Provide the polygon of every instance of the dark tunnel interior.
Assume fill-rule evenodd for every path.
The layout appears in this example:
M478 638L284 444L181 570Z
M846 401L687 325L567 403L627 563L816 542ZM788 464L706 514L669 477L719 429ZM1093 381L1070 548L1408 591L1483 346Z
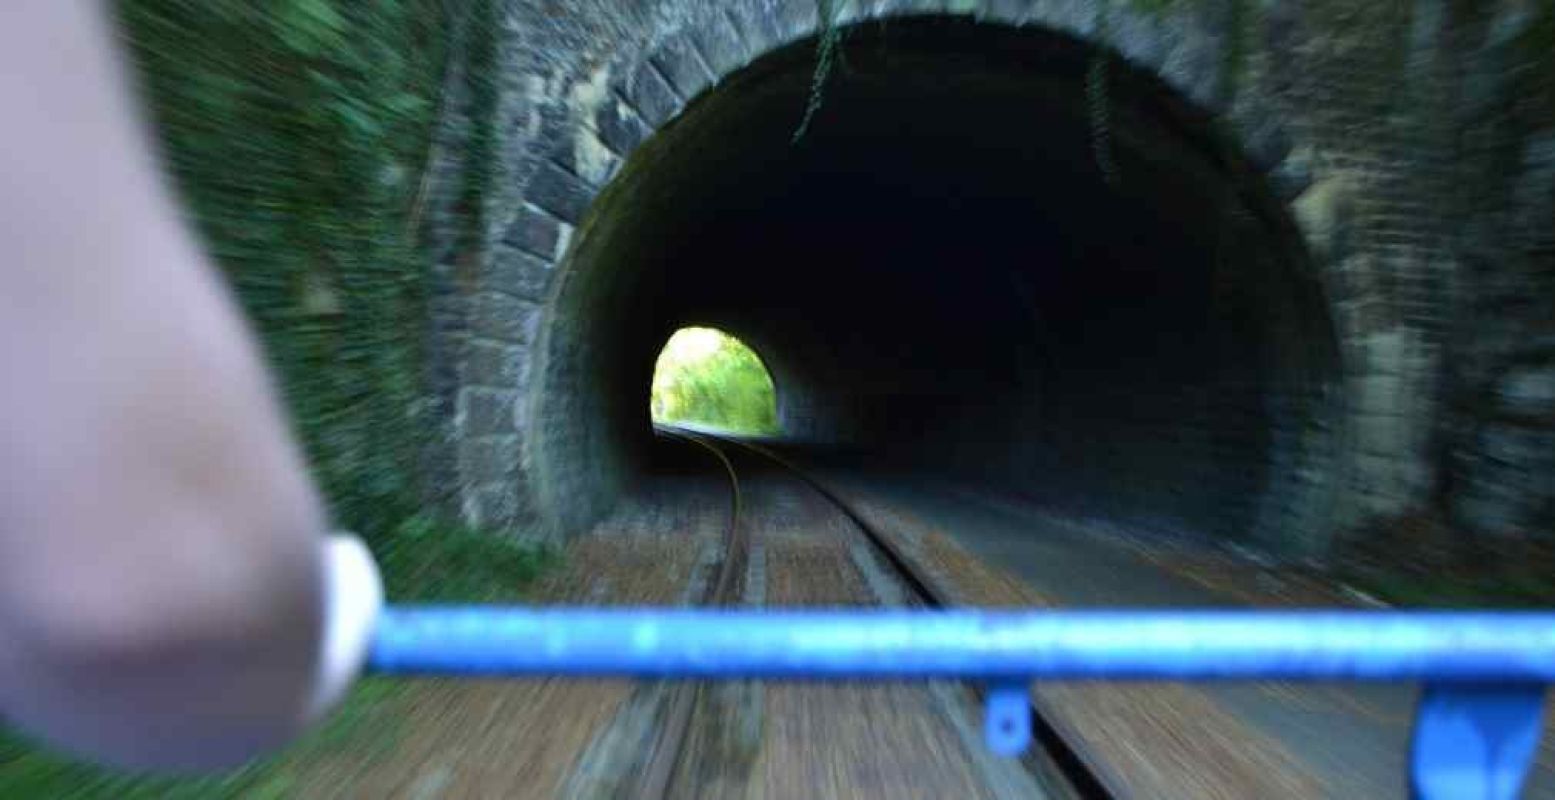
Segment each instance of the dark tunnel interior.
M577 235L546 325L534 452L542 497L568 497L562 523L580 524L652 464L647 389L658 348L682 325L718 326L752 345L773 372L784 436L825 446L864 468L924 470L993 485L1069 510L1209 536L1270 539L1302 534L1318 446L1328 385L1339 367L1326 305L1291 224L1258 175L1214 123L1157 79L1112 58L1097 82L1096 49L1056 33L925 18L851 28L812 124L795 140L811 88L816 44L812 39L763 58L705 93L636 152L593 208Z

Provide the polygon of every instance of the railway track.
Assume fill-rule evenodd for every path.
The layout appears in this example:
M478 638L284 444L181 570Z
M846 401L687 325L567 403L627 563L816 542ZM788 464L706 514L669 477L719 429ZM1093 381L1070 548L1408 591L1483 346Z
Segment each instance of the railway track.
M678 766L683 760L691 730L696 703L704 688L691 683L679 683L668 687L661 724L657 726L646 760L626 794L634 800L651 800L680 796L674 793L674 782ZM723 544L723 556L698 605L713 607L734 605L737 601L741 580L748 558L748 540L742 527L743 495L738 475L731 461L720 448L700 437L676 432L667 432L672 436L704 449L716 458L729 480L731 492L730 513Z
M889 536L865 522L840 495L802 468L761 445L700 432L664 428L663 433L709 452L728 477L732 500L722 557L698 604L709 606L764 605L768 578L767 553L836 553L852 564L853 569L820 559L810 564L809 586L775 598L774 606L798 603L941 607L951 606L948 596L894 544ZM761 726L730 712L731 701L747 718L760 703L759 683L734 684L669 684L647 755L623 795L639 800L701 796L728 796L735 788L756 781L753 750L763 747ZM896 687L895 692L922 692L921 706L933 708L940 739L957 743L939 747L959 751L987 797L1116 798L1093 765L1035 703L1030 706L1035 742L1019 761L1000 760L987 753L979 735L983 687L939 683L927 689ZM752 494L777 495L796 507L767 511L767 519L751 514ZM840 714L811 697L807 706L798 698L790 703L821 717ZM805 517L812 524L786 527L772 521L785 515ZM918 701L915 695L891 700L907 707ZM851 687L832 688L841 692L886 691ZM817 523L822 514L833 515L835 522ZM754 475L754 488L744 485ZM807 796L798 787L793 796Z

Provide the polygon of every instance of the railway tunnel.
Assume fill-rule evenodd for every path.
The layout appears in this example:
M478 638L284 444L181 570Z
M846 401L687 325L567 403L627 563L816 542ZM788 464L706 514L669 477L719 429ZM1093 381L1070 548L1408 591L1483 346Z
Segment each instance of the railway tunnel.
M653 464L647 395L655 357L670 333L685 325L717 326L752 346L773 373L783 438L825 448L866 469L919 471L1006 489L1064 510L1149 528L1278 545L1320 538L1323 510L1312 487L1324 465L1329 398L1340 367L1327 305L1294 227L1260 173L1210 115L1153 76L1103 49L1056 32L922 17L848 29L830 76L816 84L816 39L802 40L764 56L708 89L633 152L581 220L547 306L530 397L530 456L538 504L564 528L582 526Z

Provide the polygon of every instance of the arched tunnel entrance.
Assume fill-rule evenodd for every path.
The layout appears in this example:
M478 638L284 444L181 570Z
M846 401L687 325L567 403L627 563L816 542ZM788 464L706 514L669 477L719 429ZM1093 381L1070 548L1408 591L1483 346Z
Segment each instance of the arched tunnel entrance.
M783 437L841 448L860 466L924 470L1008 489L1067 510L1138 525L1308 548L1324 536L1321 478L1334 438L1327 396L1340 368L1325 301L1286 214L1214 121L1155 78L1066 35L944 18L918 18L852 27L813 121L798 139L794 135L811 93L816 42L805 40L765 56L704 93L634 153L580 225L547 312L529 414L537 503L558 525L576 527L596 514L651 461L652 428L643 399L660 343L685 324L714 325L751 344L772 370Z

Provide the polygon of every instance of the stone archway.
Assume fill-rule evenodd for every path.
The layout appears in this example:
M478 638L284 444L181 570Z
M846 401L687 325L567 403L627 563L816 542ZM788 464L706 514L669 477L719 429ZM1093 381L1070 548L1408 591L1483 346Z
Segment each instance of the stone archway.
M545 410L558 375L578 377L581 362L562 366L554 356L563 329L581 308L608 302L613 285L601 281L573 290L582 294L561 305L581 248L615 224L590 211L627 162L659 131L671 126L699 98L716 92L751 64L816 35L820 27L813 4L736 2L658 23L648 39L601 49L600 66L576 69L566 78L531 79L527 90L550 98L550 113L514 114L513 135L524 144L522 176L494 204L500 210L470 318L470 338L459 385L457 426L462 504L468 518L490 524L562 531L583 524L613 495L625 473L629 458L605 443L615 434L567 424ZM1276 81L1257 66L1277 54L1279 42L1251 42L1235 31L1237 2L1148 13L1117 3L1100 25L1093 4L1074 2L993 2L950 10L886 3L847 3L837 22L854 30L927 19L1067 40L1117 54L1106 69L1159 83L1169 119L1193 125L1198 117L1211 122L1197 140L1210 151L1207 158L1241 175L1244 212L1280 245L1286 282L1258 289L1271 326L1291 335L1273 336L1264 357L1286 365L1260 403L1265 425L1266 489L1244 518L1254 541L1293 553L1320 553L1333 526L1355 512L1333 501L1337 483L1348 480L1357 408L1379 393L1408 391L1324 338L1330 329L1324 276L1349 255L1334 253L1336 205L1363 192L1313 168L1313 146L1285 124L1284 95L1263 85ZM604 407L610 399L582 394L566 416L575 420L622 418ZM1403 440L1371 474L1396 474L1393 462L1408 462L1411 443ZM1339 339L1346 344L1365 334L1364 324L1341 312ZM781 333L730 329L755 341ZM1309 261L1302 242L1309 243L1318 261ZM1409 492L1395 488L1393 503ZM1305 118L1296 130L1315 128ZM1402 440L1419 434L1393 431Z

